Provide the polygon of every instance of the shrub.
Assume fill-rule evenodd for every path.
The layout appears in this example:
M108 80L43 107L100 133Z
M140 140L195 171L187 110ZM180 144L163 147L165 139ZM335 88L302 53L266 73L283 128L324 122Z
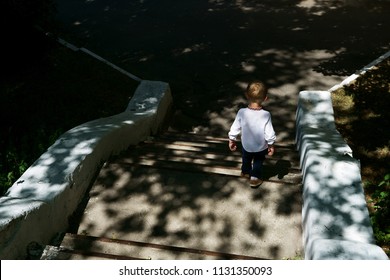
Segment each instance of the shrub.
M377 187L375 191L371 194L372 200L369 202L373 203L373 210L371 215L371 219L374 231L378 244L383 245L390 245L390 189L390 173L385 176L383 180Z

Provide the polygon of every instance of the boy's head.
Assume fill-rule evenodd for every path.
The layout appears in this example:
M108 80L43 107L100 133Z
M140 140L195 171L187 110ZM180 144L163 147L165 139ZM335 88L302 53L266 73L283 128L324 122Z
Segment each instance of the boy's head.
M263 83L259 81L255 81L248 84L246 92L246 94L245 94L248 100L252 102L256 102L260 103L264 101L267 97L267 89L264 83Z

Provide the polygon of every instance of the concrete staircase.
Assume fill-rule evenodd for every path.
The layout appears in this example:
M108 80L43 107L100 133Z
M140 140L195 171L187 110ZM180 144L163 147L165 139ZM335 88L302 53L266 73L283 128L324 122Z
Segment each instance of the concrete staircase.
M41 259L254 259L281 259L298 258L302 255L301 216L301 173L299 167L299 159L294 145L280 143L276 144L276 154L265 161L264 182L258 189L251 189L247 180L239 177L241 160L240 152L229 152L226 139L192 134L184 134L167 132L128 149L120 155L112 158L104 165L96 181L89 192L79 220L76 227L66 234L58 246L47 246Z
M129 260L151 260L153 256L160 255L158 256L166 255L167 259L171 259L172 254L181 256L180 259L203 259L216 260L220 259L227 260L260 260L260 258L212 251L165 245L134 241L82 235L67 233L64 236L60 246L47 246L41 259L84 260L102 259Z
M227 145L227 140L223 138L210 137L194 134L165 133L157 138L151 138L139 146L124 153L116 163L124 165L139 166L146 166L168 171L173 170L188 172L210 173L235 177L240 176L241 156L240 151L230 152ZM298 155L295 150L295 146L290 144L276 144L277 153L274 158L270 157L265 163L266 167L263 175L265 180L269 182L288 184L297 184L301 183L302 176L299 167L299 160Z

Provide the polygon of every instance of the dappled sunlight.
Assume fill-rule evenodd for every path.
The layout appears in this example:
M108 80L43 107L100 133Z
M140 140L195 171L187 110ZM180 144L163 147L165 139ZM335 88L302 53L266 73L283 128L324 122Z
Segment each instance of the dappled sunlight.
M328 167L322 158L321 161L312 163L310 170L305 177L305 185L308 186L303 196L311 199L308 208L303 211L303 216L304 220L311 219L311 226L305 229L311 233L306 233L306 237L320 236L329 239L339 239L352 240L360 242L372 242L372 236L371 225L368 217L367 206L361 188L360 178L350 177L344 172L345 177L340 176L332 172L341 172L336 160L330 161ZM326 183L319 178L327 178Z
M246 181L240 178L240 154L229 152L224 138L207 137L202 142L194 136L186 135L179 139L169 133L163 138L151 138L146 142L130 149L125 153L110 160L102 169L90 192L89 201L77 230L79 234L137 241L189 248L277 259L286 258L298 254L301 250L301 187L290 171L297 159L292 157L281 148L279 158L270 162L263 176L272 180L264 183L259 190L249 188ZM165 252L158 255L147 255L153 259L160 258L171 259L183 257L180 253ZM293 242L285 242L286 236ZM287 185L277 182L282 179Z
M66 204L69 209L75 209L80 201L84 191L88 188L89 183L94 177L102 164L102 160L107 158L119 148L118 142L113 141L114 148L107 148L105 143L110 142L109 138L114 136L112 132L126 134L125 130L130 129L128 125L134 124L134 120L128 121L130 118L129 113L121 113L116 115L87 122L71 129L60 136L53 145L34 162L13 185L5 195L23 198L29 198L49 202L61 196L65 191L70 197L76 198ZM132 137L137 137L137 133L132 132ZM148 102L154 103L155 99ZM70 214L65 212L65 215Z
M194 44L194 45L182 48L173 50L173 54L174 56L178 56L194 52L198 52L203 51L208 47L206 43L200 43L198 44Z
M322 16L330 10L334 10L345 7L363 7L367 8L371 5L375 6L375 1L367 0L300 0L296 6L300 8L304 9L310 14L318 16Z
M291 87L287 85L284 85L280 88L274 88L270 89L269 98L264 104L265 109L271 111L274 127L277 133L277 142L293 142L295 123L295 116L296 100L289 97L289 91L297 89L295 87ZM227 105L214 111L209 110L205 113L205 117L208 119L207 126L198 126L194 129L199 133L206 133L226 137L231 125L233 122L236 114L239 109L247 106L247 102L244 97L244 94L247 83L241 82L236 85L242 88L242 94L233 99L230 105Z
M201 174L195 182L179 173L171 172L159 176L160 180L151 184L146 183L147 177L142 173L150 175L156 174L152 169L134 170L131 177L127 176L118 177L122 183L115 181L109 185L115 186L116 190L105 190L100 197L111 197L105 203L101 201L92 199L85 211L85 218L80 225L79 233L98 236L114 237L119 239L138 240L160 244L167 244L234 253L257 256L264 250L263 243L265 239L275 238L275 246L278 239L287 234L280 232L281 236L271 236L267 229L268 226L278 227L277 223L269 226L266 216L277 210L268 203L271 198L267 198L268 189L276 186L264 186L262 200L258 200L255 196L251 199L253 191L245 186L240 180L221 177L215 178ZM290 237L299 242L299 234L294 237L295 230L301 226L298 224L291 224L292 230ZM281 258L285 249L279 247L279 253L273 257ZM300 211L297 209L286 215L300 216ZM94 186L93 190L99 187L103 181ZM90 221L88 217L101 217ZM105 180L109 177L101 176L101 180ZM122 180L127 177L127 183ZM116 199L109 194L116 195ZM271 233L275 234L275 227Z
M296 6L305 10L310 14L316 15L317 16L321 16L325 14L328 10L332 10L337 9L343 6L345 6L344 5L343 1L335 0L322 1L320 0L301 0Z
M298 127L297 140L301 157L301 165L303 172L303 221L306 252L311 252L314 241L322 239L345 240L373 244L373 234L361 180L360 165L356 159L352 158L351 149L345 142L334 126L334 120L331 109L326 108L331 105L329 92L300 92L300 107L297 113L297 121Z
M344 51L344 49L337 50L330 52L325 49L319 49L307 51L292 53L289 51L281 49L267 49L255 53L253 58L248 60L252 62L247 66L249 70L253 70L256 63L270 63L273 70L279 69L281 73L285 73L286 76L280 75L274 77L270 77L266 82L272 85L276 84L280 84L281 92L293 99L296 100L296 93L303 89L309 89L314 88L318 90L326 90L340 80L339 76L329 77L325 80L321 73L312 70L321 63L330 60L338 54ZM286 69L295 68L295 73L298 74L298 78L292 83L288 83L290 73ZM290 86L288 91L284 90ZM285 81L283 84L283 78Z
M255 65L250 63L251 62L242 62L241 64L243 71L251 73L255 72L256 68L256 66Z
M109 8L97 2L92 2L93 10L78 4L57 0L69 10L77 10L76 14L60 15L65 24L77 21L84 23L71 30L75 35L79 34L92 50L146 79L164 80L170 84L177 111L172 124L175 130L225 135L231 112L225 110L236 105L238 96L242 96L246 84L253 79L261 79L269 85L273 101L269 103L275 120L279 119L278 109L287 104L289 110L295 111L296 99L299 91L308 89L327 90L370 61L387 45L386 10L367 10L351 8L342 1L320 1L314 0L274 1L234 0L184 1L171 5L146 1L116 2L110 3ZM281 116L280 125L288 118ZM86 39L84 33L92 35ZM278 130L286 134L281 126Z
M211 127L216 126L223 131L229 131L231 125L236 113L237 113L237 109L233 107L234 108L224 108L222 112L219 114L216 112L210 112L209 111L208 116L210 119L210 125Z
M277 136L277 144L291 146L295 137L295 115L298 91L309 89L327 90L372 57L387 44L384 13L361 10L341 9L342 1L297 1L210 0L205 1L177 1L172 5L151 1L112 2L109 7L95 4L95 12L62 17L63 21L83 23L72 29L96 52L147 79L167 81L171 87L176 109L169 129L188 133L221 136L224 152L207 153L212 144L195 145L181 149L204 156L200 159L174 149L184 143L173 141L158 146L159 152L155 154L146 150L135 156L124 158L106 165L91 191L91 198L78 233L197 248L258 256L265 252L271 258L291 257L284 252L299 251L301 242L301 186L293 185L298 176L290 174L292 169L298 170L291 155L284 155L281 147L281 158L271 159L265 175L270 181L253 191L239 177L239 158L227 151L226 135L238 109L246 105L244 91L248 83L254 79L263 80L269 87L270 98L263 106L271 112ZM346 204L356 200L354 193L359 186L353 185L348 191L349 197L338 197L314 184L313 189L319 197L313 200L317 209L323 209L321 198L325 197L331 206L333 201L346 202L341 210L330 208L338 217L358 221L362 226L366 223ZM319 229L329 232L330 238L342 233L341 225L335 220L331 227ZM324 167L315 162L311 165L317 175L324 175ZM340 173L342 168L329 161L330 170ZM279 242L287 237L292 242L283 249ZM318 144L319 157L328 148ZM318 178L306 175L305 180L317 182ZM330 172L327 183L336 187ZM211 160L226 165L223 171ZM281 178L289 183L283 184L272 182ZM178 167L191 169L185 173L177 171ZM345 184L355 179L344 176ZM353 235L355 229L351 229L346 235ZM308 151L313 147L301 146ZM353 207L360 209L358 202Z

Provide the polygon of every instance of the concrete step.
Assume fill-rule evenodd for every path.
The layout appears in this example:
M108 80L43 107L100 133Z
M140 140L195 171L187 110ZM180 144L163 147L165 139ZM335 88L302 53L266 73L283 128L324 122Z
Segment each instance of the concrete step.
M172 133L149 139L140 145L130 148L124 153L106 162L87 196L87 206L82 211L78 227L73 229L78 235L90 237L88 242L97 244L92 246L105 247L96 238L104 240L138 240L125 253L119 250L89 250L88 257L83 249L62 246L50 250L60 252L63 258L88 258L181 259L207 259L216 257L204 252L225 252L223 259L228 259L229 254L245 255L269 259L292 258L301 252L301 173L297 165L295 147L287 144L278 149L279 158L273 157L266 160L264 168L265 182L257 189L250 188L248 181L240 176L241 157L239 152L233 153L228 150L226 140L204 136L183 136ZM157 247L161 244L174 250L163 250ZM142 244L148 246L134 246Z
M69 249L58 246L47 245L45 248L40 260L146 260L144 259L135 258L128 256L116 255L104 253L88 251L76 250Z
M47 260L50 259L64 259L77 260L82 259L86 260L99 259L112 259L145 260L184 259L188 260L192 259L197 260L205 259L212 260L216 260L220 259L227 260L261 260L257 257L246 256L206 250L181 247L157 244L126 240L82 235L67 233L64 237L60 246L47 246L41 259Z
M123 165L129 168L137 166L145 166L158 169L175 170L186 172L200 172L239 177L241 170L241 153L238 151L232 152L228 149L226 139L193 134L194 135L171 133L166 133L154 138L151 138L137 146L130 148L119 156L111 159L107 164ZM294 145L286 144L278 144L277 153L273 156L266 159L264 163L264 170L263 179L270 181L291 184L299 184L302 179L301 172L299 166L299 158Z
M212 164L210 165L197 161L190 162L154 160L140 159L136 160L129 158L110 164L112 169L117 169L120 167L127 169L135 168L140 166L149 167L155 169L161 169L169 171L170 170L181 171L186 173L190 172L194 173L206 173L236 177L240 177L241 171L239 167L235 167L217 166ZM263 180L276 183L291 184L300 184L302 177L301 173L292 173L287 171L268 168L265 165L263 175Z
M183 156L191 158L203 158L222 161L226 163L231 162L241 162L241 154L239 151L231 152L226 145L220 146L211 146L204 143L201 144L192 142L174 141L176 142L149 142L129 148L126 152L121 155L126 156L151 155L157 154L160 156ZM299 161L299 157L296 151L284 148L283 149L277 148L277 152L271 157L267 156L267 160L273 161L282 160L287 160L298 163Z
M164 134L154 137L149 138L146 142L148 143L163 144L167 144L197 147L198 148L220 150L231 153L228 148L228 140L224 138L215 138L207 136L203 136L194 134L194 136L188 135L168 133L164 133ZM280 152L287 151L296 151L296 146L288 142L279 142L274 145ZM238 140L238 144L240 145L240 141Z
M204 135L192 133L188 133L168 132L164 132L164 134L158 136L157 139L164 139L168 141L174 141L180 139L181 141L192 142L199 142L208 143L221 144L226 146L227 144L228 138L218 137ZM293 142L289 141L285 141L281 142L278 142L274 145L280 148L295 149L296 149L296 145Z

